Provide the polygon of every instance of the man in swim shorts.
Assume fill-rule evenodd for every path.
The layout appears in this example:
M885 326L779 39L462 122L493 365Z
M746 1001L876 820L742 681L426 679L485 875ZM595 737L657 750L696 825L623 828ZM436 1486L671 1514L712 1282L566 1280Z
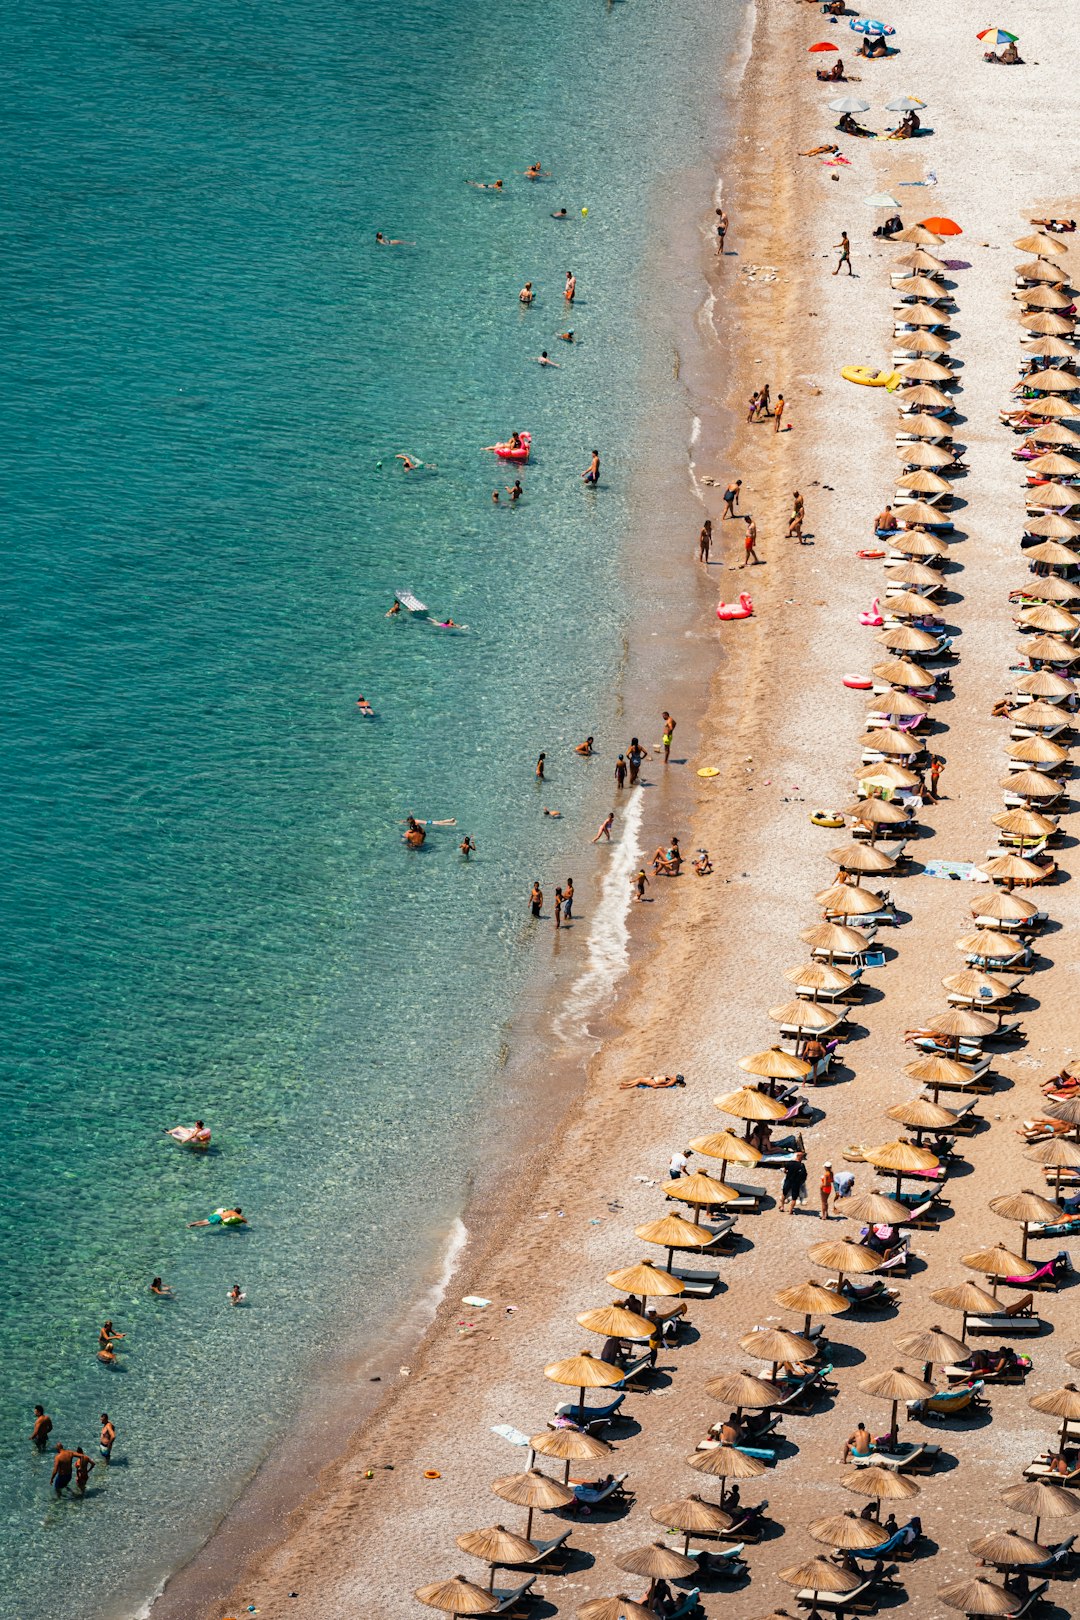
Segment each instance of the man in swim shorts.
M109 1463L116 1436L115 1428L107 1413L103 1411L100 1415L101 1428L99 1440L99 1451L105 1463Z
M38 1451L44 1451L53 1426L51 1418L47 1416L42 1406L39 1404L34 1406L34 1421L31 1434L32 1443Z
M842 230L840 243L835 245L840 255L837 267L832 274L837 275L842 267L846 264L849 276L852 275L850 243L846 230Z
M544 896L538 881L534 881L530 895L529 902L531 914L534 919L540 919Z
M54 1466L51 1477L51 1482L55 1493L58 1497L70 1484L74 1462L75 1453L70 1449L58 1444L55 1451Z
M745 568L752 559L755 564L759 564L761 560L757 555L755 548L757 535L756 524L752 516L747 515L744 520L746 527L744 539L744 561L740 568Z

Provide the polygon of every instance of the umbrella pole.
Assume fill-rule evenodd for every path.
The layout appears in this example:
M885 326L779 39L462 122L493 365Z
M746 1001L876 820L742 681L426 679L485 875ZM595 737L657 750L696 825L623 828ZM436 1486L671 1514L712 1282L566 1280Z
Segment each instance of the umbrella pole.
M527 1519L525 1535L525 1540L531 1540L531 1532L534 1510L531 1506L527 1513Z
M897 1418L899 1400L894 1400L892 1404L891 1420L890 1425L890 1445L894 1450L898 1443L898 1425Z
M571 1459L567 1458L565 1461L564 1476L564 1485L568 1485L570 1464Z
M579 1426L584 1428L584 1420L585 1405L584 1398L585 1390L582 1386L579 1390L579 1413L578 1418Z
M496 1568L494 1563L490 1564L489 1585L488 1591L493 1593Z
M685 1535L683 1552L685 1557L688 1553L690 1541L690 1533L688 1530Z
M1022 1236L1021 1259L1027 1260L1027 1252L1029 1236L1029 1227L1026 1221L1022 1223Z
M1040 1523L1040 1518L1036 1515L1034 1528L1033 1539L1038 1543Z
M931 1378L931 1374L933 1363L929 1361L925 1363L923 1371L923 1381L929 1383Z

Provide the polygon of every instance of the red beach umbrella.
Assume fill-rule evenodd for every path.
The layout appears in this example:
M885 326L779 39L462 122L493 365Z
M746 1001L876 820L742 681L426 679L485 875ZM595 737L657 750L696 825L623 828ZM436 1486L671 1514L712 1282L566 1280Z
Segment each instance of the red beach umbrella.
M832 52L840 50L838 46L831 42L819 42L808 47L808 53Z
M944 217L935 216L918 223L940 236L957 236L962 234L962 229L956 222Z

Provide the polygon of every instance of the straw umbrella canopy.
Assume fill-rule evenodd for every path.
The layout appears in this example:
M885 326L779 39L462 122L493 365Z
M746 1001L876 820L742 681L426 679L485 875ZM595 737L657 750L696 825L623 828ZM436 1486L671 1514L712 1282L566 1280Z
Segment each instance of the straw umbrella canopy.
M1027 518L1024 524L1024 532L1045 541L1055 540L1060 542L1080 538L1080 523L1059 513L1050 513ZM1080 556L1064 547L1052 554L1041 546L1029 549L1026 554L1029 560L1048 563L1053 566L1080 566ZM1040 434L1060 425L1051 423L1044 429L1037 430Z
M741 1195L723 1181L712 1177L706 1171L700 1170L676 1178L662 1185L661 1190L667 1197L691 1205L694 1211L694 1222L699 1225L701 1208L734 1201Z
M1044 335L1022 340L1021 345L1022 350L1036 357L1058 359L1075 363L1077 356L1076 344L1072 339L1053 335Z
M884 604L885 610L888 614L899 617L943 619L944 612L925 596L912 592L901 592L887 598ZM911 479L918 479L923 482L933 479L937 485L945 482L935 475L924 472L918 472L911 475Z
M939 1164L938 1158L926 1148L920 1147L904 1139L898 1139L864 1151L864 1160L878 1168L896 1176L896 1193L899 1200L900 1184L904 1175L936 1169Z
M827 920L837 916L848 916L871 915L881 910L883 902L880 894L855 883L847 884L837 883L815 894L815 901L822 909L823 917Z
M760 1078L793 1080L804 1078L814 1066L805 1060L776 1047L772 1047L767 1050L738 1060L738 1069ZM756 1116L757 1117L780 1117L774 1115ZM722 1110L730 1113L735 1110ZM735 1117L748 1117L740 1114ZM735 1097L741 1093L732 1093Z
M882 851L869 844L854 844L842 846L829 851L828 858L842 870L874 874L883 873L893 870L895 863L893 859Z
M735 1520L714 1503L705 1500L695 1493L685 1498L650 1509L650 1517L659 1524L684 1533L684 1556L688 1551L691 1534L707 1534L714 1535L730 1529Z
M974 1071L970 1066L937 1053L914 1060L902 1067L906 1075L929 1088L935 1101L942 1086L968 1085L974 1077Z
M923 1130L947 1130L956 1124L957 1116L954 1111L923 1097L916 1097L892 1106L885 1111L887 1117L900 1123L916 1133L917 1140Z
M714 1241L715 1234L674 1214L636 1228L636 1234L640 1239L666 1248L668 1252L667 1269L672 1269L674 1250L682 1248L705 1248Z
M906 417L901 424L901 431L907 437L913 437L920 440L950 442L953 438L953 431L949 424L936 417L915 415Z
M890 539L890 544L893 549L909 557L936 557L943 558L948 556L948 543L938 536L916 529L894 531Z
M1042 1112L1051 1118L1076 1126L1080 1126L1080 1098L1072 1097L1053 1101L1049 1101L1042 1105Z
M902 410L913 407L923 410L952 409L953 401L939 389L928 383L921 383L900 389L895 397ZM906 509L903 515L907 519L914 521L940 521L940 514L935 512L932 519L913 518L910 510ZM912 503L913 507L921 503Z
M934 684L935 677L920 666L907 660L898 659L885 662L874 666L872 673L894 686L901 688L924 688ZM920 567L924 565L907 565L913 567Z
M1038 576L1025 582L1020 589L1024 596L1040 602L1073 603L1080 599L1080 587L1075 580L1066 580L1056 574ZM1050 543L1055 551L1063 552L1068 549ZM1080 561L1074 557L1074 563Z
M719 1180L725 1181L728 1163L751 1165L758 1163L762 1156L761 1151L730 1131L724 1130L704 1136L692 1139L689 1145L694 1152L720 1160L722 1166Z
M784 970L784 977L800 989L813 991L815 998L818 991L842 992L850 989L859 982L850 974L832 964L814 961L804 965L790 968Z
M841 813L869 829L871 833L871 842L880 835L883 828L906 824L912 817L910 811L899 803L879 798L871 798L858 801L844 809ZM899 693L897 697L904 698L907 694Z
M1053 265L1041 259L1032 259L1015 267L1015 274L1024 280L1041 282L1051 285L1065 285L1068 281L1068 273L1064 266Z
M898 563L885 563L889 584L898 583L910 586L941 586L942 578L940 571L926 564L911 560ZM925 455L938 456L947 454L936 446L919 442L907 447L910 452ZM921 677L926 674L919 666L908 666L916 669Z
M937 1596L948 1606L970 1616L1011 1615L1017 1608L1019 1601L1017 1597L982 1577L970 1577L961 1581L939 1588Z
M714 1106L720 1111L747 1122L747 1137L753 1122L762 1120L775 1121L785 1117L788 1111L787 1106L774 1097L750 1087L743 1087L714 1100Z
M721 1480L721 1494L720 1507L723 1508L728 1480L738 1480L757 1477L765 1473L767 1467L761 1460L731 1446L724 1445L704 1451L692 1453L684 1459L687 1465L695 1471Z
M1080 408L1073 402L1052 394L1049 394L1026 400L1023 405L1024 413L1029 417L1039 420L1076 420L1080 414Z
M1043 868L1017 854L1010 853L990 859L976 868L994 881L1004 883L1007 889L1011 889L1016 882L1037 882L1043 880L1046 875Z
M800 1032L819 1032L829 1029L838 1022L839 1014L835 1008L826 1008L815 1002L798 998L792 1001L769 1009L768 1016L779 1024L794 1027Z
M1000 786L1013 792L1026 799L1054 798L1061 793L1061 784L1032 768L1015 772L1000 781ZM979 914L987 914L981 910Z
M859 738L859 746L881 754L904 758L913 756L921 750L922 744L905 733L889 727L883 727L867 733ZM916 630L914 634L925 634ZM936 643L937 638L931 638Z
M943 237L921 224L915 224L895 234L892 240L924 246L929 245L939 245L944 241Z
M921 356L947 354L951 347L951 342L943 337L939 331L919 328L898 333L895 339L896 350ZM926 296L932 301L936 298L940 299L941 295L932 291ZM907 375L906 367L898 368Z
M1080 471L1080 467L1074 457L1051 450L1028 462L1025 468L1025 473L1037 472L1040 476L1053 477L1060 475L1067 477L1076 475Z
M1080 489L1057 482L1049 482L1026 489L1025 493L1028 506L1052 509L1064 508L1068 509L1080 504Z
M674 1297L686 1291L684 1283L650 1259L645 1259L631 1266L607 1274L606 1281L614 1287L624 1290L627 1294L643 1297Z
M812 1522L808 1528L810 1536L815 1540L833 1548L848 1550L868 1550L881 1545L889 1539L889 1534L872 1520L861 1518L853 1509Z
M1012 245L1022 251L1042 256L1063 256L1068 252L1067 246L1054 236L1040 231L1035 231L1015 241Z
M1069 1490L1040 1480L1016 1484L1003 1491L1000 1498L1004 1503L1018 1512L1034 1518L1035 1522L1033 1534L1037 1541L1041 1519L1060 1520L1076 1516L1080 1511L1080 1503Z
M1055 604L1045 604L1022 610L1017 620L1022 626L1055 634L1065 635L1079 627L1080 622L1075 615Z
M969 1552L986 1562L1000 1567L1019 1566L1043 1562L1049 1555L1050 1549L1012 1529L992 1532L969 1543Z
M928 276L915 274L895 284L894 291L902 297L937 299L948 298L951 303L951 294L945 292L937 281Z
M735 1408L740 1419L744 1407L757 1409L766 1408L782 1399L783 1391L778 1385L743 1369L738 1372L720 1375L707 1381L703 1387L705 1394Z
M1012 711L1013 718L1019 720L1026 728L1034 731L1062 725L1065 713L1054 704L1037 697L1033 701Z
M608 1337L630 1340L648 1340L654 1334L654 1327L645 1317L621 1304L612 1305L588 1310L577 1315L576 1321L587 1330Z
M615 1566L625 1572L648 1578L650 1583L646 1598L646 1605L650 1604L657 1582L661 1579L681 1579L698 1571L697 1562L679 1553L662 1542L658 1541L622 1554L614 1560Z
M961 1283L947 1286L931 1292L930 1297L934 1302L961 1313L962 1317L961 1338L966 1337L966 1324L968 1314L976 1313L981 1314L997 1312L998 1306L997 1299L973 1282L966 1281Z
M913 327L948 327L951 318L945 311L920 302L905 305L897 311L897 324ZM897 332L897 342L902 344L906 334L902 332Z
M835 1201L833 1208L846 1219L859 1220L868 1224L893 1224L906 1218L909 1212L906 1206L883 1194L873 1191L865 1193L852 1195Z
M1080 433L1066 427L1060 422L1054 421L1040 425L1028 430L1028 436L1037 443L1080 448ZM1059 338L1048 337L1041 341L1046 344L1063 342ZM1072 354L1080 354L1073 343L1063 345ZM1040 341L1036 341L1026 347L1040 347Z
M891 650L901 652L929 652L937 648L939 639L936 635L912 625L900 625L877 632L874 639ZM902 750L896 748L895 752L910 754L917 752L920 745L912 743L910 739L903 738L906 747ZM884 751L876 744L872 744L879 752Z
M1080 379L1074 374L1058 368L1049 368L1034 372L1029 372L1023 379L1025 387L1035 388L1040 391L1064 393L1073 393L1080 385Z
M803 1283L786 1286L774 1295L774 1301L784 1309L804 1315L804 1334L810 1334L811 1320L814 1315L829 1316L841 1314L848 1309L848 1303L838 1293L814 1281L807 1281Z
M780 1581L798 1590L808 1589L812 1592L840 1593L852 1591L863 1583L863 1576L846 1570L824 1557L815 1557L807 1561L778 1572Z
M906 381L923 382L940 382L953 380L953 373L949 366L924 358L904 363L896 368L896 374Z
M907 1500L920 1494L919 1486L909 1477L901 1474L894 1469L872 1464L864 1467L853 1467L841 1477L841 1486L850 1492L873 1499L877 1506L877 1516L880 1517L880 1500Z
M1007 960L1015 954L1018 948L1016 940L1010 936L987 929L982 928L956 941L956 947L973 956L988 960Z
M810 1260L815 1264L837 1272L837 1289L842 1288L845 1273L860 1274L876 1271L883 1261L881 1255L859 1243L839 1239L822 1241L811 1245L807 1252Z
M964 1341L956 1338L935 1325L928 1329L911 1332L899 1336L893 1341L902 1355L916 1357L924 1363L923 1380L929 1382L933 1365L948 1366L966 1357L970 1349Z
M575 1388L579 1391L578 1410L578 1422L584 1422L586 1389L609 1387L621 1382L624 1375L621 1369L599 1359L587 1350L576 1355L544 1366L544 1376L553 1382Z
M970 968L945 976L941 981L942 986L951 992L981 1002L992 1003L1012 993L1013 987L1007 981L978 969Z
M1036 1269L1031 1262L1000 1245L960 1258L961 1263L969 1269L979 1272L992 1279L991 1289L996 1303L998 1284L1002 1278L1015 1277L1023 1278L1029 1276Z
M987 917L997 921L1025 921L1035 916L1038 909L1036 905L1023 897L1010 893L995 890L972 902L969 907L973 916Z
M1064 1449L1069 1421L1080 1419L1080 1391L1074 1383L1069 1383L1059 1389L1039 1394L1030 1398L1028 1403L1032 1409L1041 1413L1062 1418L1062 1425L1058 1440L1059 1449Z
M630 1598L623 1593L610 1597L593 1599L583 1605L577 1612L578 1620L658 1620L655 1611L651 1608Z
M502 1499L527 1510L525 1538L530 1539L534 1513L568 1506L576 1500L573 1489L536 1469L531 1469L519 1474L497 1478L492 1484L491 1490Z
M939 275L945 272L947 268L946 264L939 258L922 247L918 247L913 252L901 256L895 261L898 268L906 268L913 271L933 275Z
M814 1359L818 1349L810 1338L782 1328L764 1328L751 1331L740 1339L740 1346L763 1361L771 1362L770 1380L775 1380L780 1362L800 1362Z
M995 1215L1001 1215L1002 1220L1017 1220L1023 1235L1019 1256L1026 1261L1028 1256L1028 1228L1032 1221L1059 1221L1065 1213L1060 1204L1056 1204L1025 1187L1022 1192L1006 1192L1002 1198L989 1200L989 1204Z
M455 1538L457 1546L466 1553L490 1564L489 1591L493 1589L496 1566L517 1564L536 1557L539 1550L533 1542L499 1525L460 1534Z
M1035 1144L1025 1150L1025 1157L1032 1161L1041 1164L1044 1168L1055 1170L1054 1197L1058 1198L1060 1191L1061 1173L1063 1169L1073 1169L1080 1168L1080 1144L1064 1138L1057 1137Z
M928 701L919 698L904 690L895 690L887 694L876 694L866 701L872 712L886 715L891 718L896 717L904 718L916 715L925 716L929 711ZM905 596L903 611L917 601L925 604L925 598L910 596ZM912 605L912 612L916 611Z
M423 1604L454 1614L475 1615L488 1613L499 1607L499 1601L492 1593L473 1584L464 1575L456 1575L450 1579L415 1589L414 1595Z
M1020 323L1027 331L1042 335L1064 336L1073 332L1076 324L1073 317L1059 314L1053 311L1039 311L1023 310L1020 315Z
M862 789L910 788L918 786L919 776L911 769L893 760L884 760L868 765L858 767L855 772ZM873 792L866 797L877 797Z
M1045 311L1058 311L1067 309L1072 302L1071 297L1055 288L1038 285L1016 290L1012 296L1026 309L1035 309Z
M570 1464L574 1461L595 1461L611 1453L612 1447L606 1442L586 1432L568 1428L545 1431L532 1437L529 1441L533 1456L538 1454L564 1461L564 1484L568 1483Z
M891 1411L889 1437L891 1446L895 1448L898 1432L898 1411L900 1402L920 1399L933 1394L933 1385L908 1373L903 1367L897 1366L859 1381L859 1389L873 1397L891 1401Z
M1006 744L1006 753L1011 758L1019 760L1022 764L1047 765L1063 764L1069 757L1067 749L1041 734Z
M931 443L919 441L896 446L904 464L926 470L931 470L952 467L955 460L948 450ZM897 576L890 570L891 579Z

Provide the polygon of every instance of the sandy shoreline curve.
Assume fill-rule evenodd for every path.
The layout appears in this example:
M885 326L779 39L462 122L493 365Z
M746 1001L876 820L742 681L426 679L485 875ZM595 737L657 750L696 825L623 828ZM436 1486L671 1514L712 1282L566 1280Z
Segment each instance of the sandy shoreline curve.
M154 1604L153 1620L258 1613L321 1620L347 1612L420 1613L412 1588L461 1570L482 1584L487 1574L453 1544L463 1530L521 1517L490 1493L491 1478L520 1470L527 1455L491 1431L497 1424L537 1433L559 1399L542 1377L543 1363L590 1346L574 1315L611 1297L603 1276L645 1253L632 1228L664 1212L658 1185L673 1149L721 1123L710 1099L738 1084L737 1059L774 1039L765 1008L787 998L781 970L804 959L797 931L817 918L811 896L833 876L824 852L842 838L810 825L809 811L851 800L865 700L840 681L877 651L857 617L881 584L880 564L855 559L896 480L895 400L839 380L841 364L882 365L891 351L891 269L900 251L870 236L879 215L862 204L910 165L935 172L937 185L901 192L905 222L941 212L965 223L955 278L965 476L947 615L960 649L940 744L948 765L925 856L982 860L1000 799L1002 725L989 711L1006 687L1016 639L1006 597L1021 581L1022 484L996 416L1015 380L1020 336L1012 302L1014 248L1033 212L1077 213L1065 145L1035 147L1027 105L1037 91L1041 119L1069 128L1077 24L1063 0L1042 0L1021 43L1029 66L1009 71L985 65L975 35L987 19L966 0L949 9L911 0L895 16L899 57L858 64L855 35L836 34L876 128L884 101L909 89L927 101L934 136L906 143L843 142L851 166L836 171L795 153L836 137L806 47L827 34L819 8L799 0L760 0L724 182L731 255L703 265L703 320L711 323L716 364L693 457L720 546L684 608L697 625L749 580L756 618L721 628L700 743L679 784L646 806L643 845L662 837L682 798L693 806L685 849L708 845L716 873L700 883L689 874L630 917L632 967L581 1096L544 1143L505 1174L478 1218L426 1341L395 1388L245 1571L210 1547ZM1065 880L1044 897L1056 925L1023 1016L1028 1041L994 1065L1009 1083L982 1105L991 1127L964 1148L971 1172L951 1183L952 1217L914 1242L920 1261L895 1319L840 1318L829 1335L844 1347L831 1409L784 1423L797 1449L760 1483L786 1533L749 1550L750 1582L703 1592L705 1614L750 1618L790 1601L775 1571L815 1552L804 1527L816 1514L860 1505L838 1488L840 1445L857 1418L882 1419L856 1383L894 1360L892 1336L936 1320L928 1291L960 1277L959 1254L1014 1234L986 1212L991 1195L1036 1183L1014 1130L1035 1108L1036 1081L1080 1049L1069 940L1080 919L1080 901ZM661 1374L618 1436L612 1467L628 1472L635 1505L618 1516L546 1521L542 1535L572 1525L576 1561L539 1583L547 1603L570 1615L588 1598L628 1589L612 1558L658 1535L647 1507L701 1487L682 1462L720 1410L701 1393L706 1378L745 1359L737 1342L756 1322L780 1322L772 1293L812 1273L803 1250L827 1230L806 1213L790 1219L772 1208L741 1221L742 1253L722 1265L722 1292L691 1310L696 1337L660 1360ZM823 1112L806 1135L813 1187L822 1163L853 1143L887 1139L883 1108L909 1094L903 1032L943 1005L940 977L962 965L953 944L967 917L961 887L914 875L890 884L906 918L843 1055L848 1079L811 1096ZM967 1541L1012 1520L996 1499L1050 1435L1026 1398L1065 1381L1072 1298L1040 1296L1040 1312L1058 1331L1038 1341L1027 1389L994 1389L992 1429L926 1431L957 1463L924 1483L917 1507L938 1553L902 1569L909 1598L925 1603L944 1581L970 1571ZM719 492L730 475L742 476L767 564L736 575L742 525L722 522ZM741 423L729 444L722 425L764 379L788 400L791 433ZM688 1077L685 1091L619 1091L625 1077L677 1070ZM811 546L784 539L792 488L804 491ZM855 277L831 277L840 229L851 232ZM698 763L721 768L710 783L691 775ZM459 1302L468 1293L493 1302L470 1313Z

